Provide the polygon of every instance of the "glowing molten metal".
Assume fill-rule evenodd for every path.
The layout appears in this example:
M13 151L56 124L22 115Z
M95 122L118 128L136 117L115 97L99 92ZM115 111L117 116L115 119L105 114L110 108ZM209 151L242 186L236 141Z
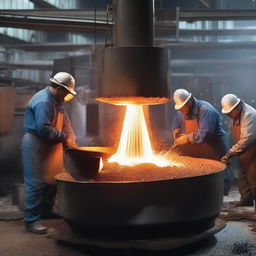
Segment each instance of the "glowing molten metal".
M143 105L134 105L128 104L126 109L126 113L124 121L120 140L118 148L116 153L109 158L108 162L116 162L121 165L127 165L131 166L139 164L147 163L151 163L156 165L160 167L169 166L182 166L182 164L174 163L169 160L154 154L152 149L150 140L145 120L143 109Z

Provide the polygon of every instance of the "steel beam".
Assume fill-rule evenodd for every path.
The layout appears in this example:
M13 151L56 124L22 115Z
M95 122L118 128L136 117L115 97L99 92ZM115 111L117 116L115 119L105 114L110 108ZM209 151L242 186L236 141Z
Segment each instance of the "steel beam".
M245 29L239 28L241 29L179 29L179 33L180 37L185 36L247 36L256 35L256 29ZM176 28L173 24L159 23L156 26L157 35L158 34L176 35Z
M28 29L37 30L55 31L76 32L86 32L91 33L100 32L111 29L112 25L97 21L95 24L94 21L78 20L61 19L51 18L34 17L18 16L9 16L0 14L0 22L2 27L8 27Z
M247 10L183 10L179 12L179 20L182 21L212 20L256 20L256 10ZM28 16L32 16L56 18L83 19L88 19L95 20L95 11L91 9L68 10L66 9L45 9L37 10L39 9L30 10L32 9L25 10L21 10L3 9L5 10L0 10L0 14L12 14ZM156 19L159 20L176 21L176 10L172 9L156 9ZM100 9L96 9L96 21L106 21L107 15L106 10Z
M17 87L35 88L43 88L45 86L49 85L49 83L39 82L34 81L29 79L25 79L10 77L4 77L0 76L0 85L11 85Z
M102 10L97 10L96 15L96 24L95 21L94 11L85 9L83 10L42 10L0 10L0 21L2 27L9 27L29 29L74 32L102 32L106 30L111 30L113 25L111 22L107 22L106 17L106 11ZM256 20L256 10L225 10L207 11L183 11L179 12L179 21L190 21L207 20ZM177 14L175 10L156 10L157 21L156 26L157 33L172 33L176 32L176 16ZM181 35L187 36L198 35L247 35L255 35L255 29L249 29L244 30L240 29L236 29L228 30L222 29L220 30L180 30ZM167 23L160 22L163 20L169 22Z
M42 52L49 51L47 52L52 51L56 52L59 51L73 51L82 50L87 52L90 53L92 52L92 44L80 44L60 43L41 43L39 44L4 44L3 46L7 49L18 49L26 51L35 52L39 52L44 51Z
M31 16L39 17L58 18L76 19L77 20L81 19L84 20L95 20L95 11L91 9L76 9L78 10L70 9L39 9L41 10L35 9L14 10L12 9L2 9L0 12L1 15L5 14L5 15L9 14L10 15ZM96 11L96 20L99 21L106 21L107 17L107 13L106 10L98 9Z
M165 46L166 47L172 49L194 48L199 49L225 49L256 49L256 45L255 42L179 42L164 40L160 40L156 41L157 45Z
M53 64L45 63L33 63L29 64L21 63L16 63L0 62L0 70L16 69L20 69L37 70L44 70L49 71L53 70Z
M185 11L183 10L179 12L179 20L182 21L187 21L189 22L203 20L256 20L256 10L252 10L250 9L248 10L187 10ZM163 20L176 21L176 10L171 9L161 10L163 9L160 9L156 10L156 18L159 20Z

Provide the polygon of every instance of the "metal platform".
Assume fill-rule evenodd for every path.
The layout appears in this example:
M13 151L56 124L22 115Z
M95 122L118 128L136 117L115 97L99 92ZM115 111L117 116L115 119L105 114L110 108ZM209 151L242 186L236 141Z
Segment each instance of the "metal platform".
M223 220L216 219L215 226L202 233L191 233L186 235L174 237L174 236L162 238L141 240L124 240L120 241L110 240L102 240L92 239L73 232L68 224L64 221L60 224L59 228L55 229L50 229L49 237L56 240L65 242L69 243L73 245L86 245L93 246L101 248L124 249L140 249L157 251L161 251L173 249L191 244L206 239L220 231L227 225Z

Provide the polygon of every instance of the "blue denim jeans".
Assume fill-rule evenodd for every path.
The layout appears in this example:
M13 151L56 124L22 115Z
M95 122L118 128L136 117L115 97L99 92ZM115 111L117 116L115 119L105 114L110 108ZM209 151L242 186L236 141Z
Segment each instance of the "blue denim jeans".
M33 222L39 220L43 215L48 213L53 208L56 192L56 185L49 185L45 182L43 176L42 167L43 155L39 152L40 146L40 140L35 136L31 134L27 133L23 137L21 146L23 162L23 170L25 187L24 210L24 222Z

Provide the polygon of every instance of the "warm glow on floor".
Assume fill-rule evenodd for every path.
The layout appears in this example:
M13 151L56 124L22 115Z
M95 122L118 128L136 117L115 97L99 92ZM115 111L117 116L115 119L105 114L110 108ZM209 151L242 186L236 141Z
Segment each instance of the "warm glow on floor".
M120 140L117 152L109 158L108 162L116 162L122 165L131 165L129 166L145 163L152 163L160 167L169 166L180 166L181 164L171 162L170 160L156 155L153 152L145 120L143 109L143 105L127 105L126 113L124 121Z

